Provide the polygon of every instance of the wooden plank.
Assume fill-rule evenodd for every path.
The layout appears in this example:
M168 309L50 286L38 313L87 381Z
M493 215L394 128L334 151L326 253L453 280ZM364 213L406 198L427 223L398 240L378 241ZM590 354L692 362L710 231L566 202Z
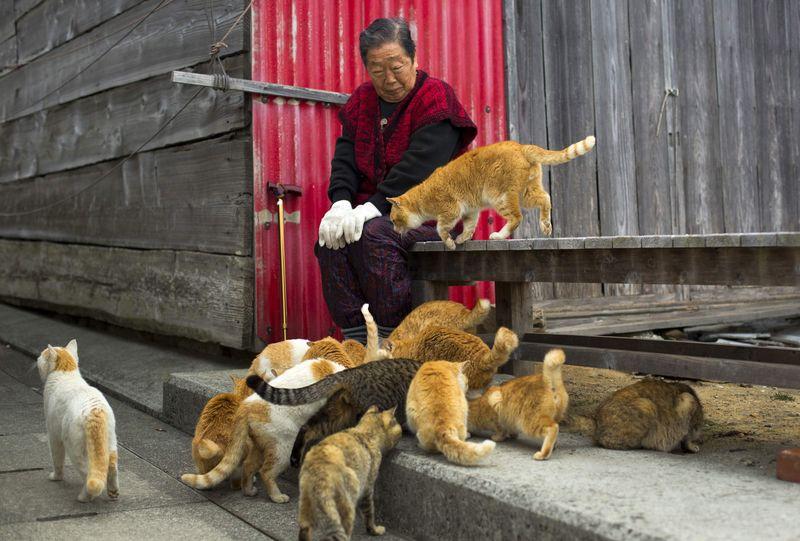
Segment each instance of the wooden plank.
M435 300L446 300L449 296L448 284L443 282L439 282L416 280L412 280L412 306L416 307L427 302Z
M208 59L209 37L206 16L206 0L187 0L183 2L171 2L153 15L99 61L57 93L42 100L48 94L70 78L110 46L105 40L83 47L99 37L110 34L134 23L157 5L159 0L146 0L137 6L42 56L0 79L0 120L6 121L90 94L196 64ZM219 28L228 28L243 9L242 0L220 0L216 3L215 20ZM229 56L244 49L243 31L240 23L226 40L229 47L223 52Z
M548 281L575 283L632 283L721 285L800 286L800 247L776 247L742 248L610 249L505 251L495 252L413 252L410 263L414 279L446 281L492 280L509 282Z
M563 148L595 132L595 111L591 83L593 75L592 54L591 9L589 0L567 2L543 2L544 68L547 91L546 98L548 138L548 147L552 149ZM558 236L594 236L599 235L596 150L568 163L550 168L552 186L553 218L554 234ZM583 297L600 296L602 291L600 284L576 285L557 285L555 289L557 297ZM598 145L607 144L599 139Z
M800 179L800 137L796 136L800 133L800 33L791 30L789 34L790 44L790 83L791 133L794 134L790 141L791 155L791 162L790 179ZM787 21L800 21L800 2L786 1L785 5L786 13L785 17ZM796 194L795 203L795 212L800 221L800 194ZM800 226L793 229L800 230Z
M125 156L136 149L187 102L196 89L171 83L168 73L160 76L89 96L5 123L0 134L0 183L51 173ZM205 138L241 128L247 123L244 106L245 98L241 92L228 92L206 89L160 134L145 146L144 150ZM232 73L242 75L247 55L238 55L225 61L226 68ZM204 64L198 67L204 69L208 66Z
M681 132L680 143L683 148L682 162L685 178L685 198L688 233L719 233L724 231L722 189L720 174L718 105L715 69L713 6L704 0L675 0L675 51L678 68L677 77L680 94L678 98L681 120Z
M680 378L755 384L787 388L800 388L800 368L794 366L734 360L635 352L594 348L563 346L569 364L617 370L625 372L649 374ZM519 356L524 359L541 360L548 350L552 349L553 345L522 343L519 348Z
M142 0L83 0L79 2L66 2L55 0L47 0L29 11L18 19L16 23L19 37L19 50L20 64L24 64L95 27L140 3ZM109 37L106 43L111 43L123 35L121 34Z
M76 198L44 212L16 217L0 217L0 236L142 248L175 249L245 255L250 255L252 248L252 170L248 156L252 151L250 141L229 135L201 142L138 154L95 187ZM104 163L19 182L0 184L0 212L24 211L45 205L75 192L104 173L112 164Z
M16 68L17 60L17 40L15 35L0 43L0 76L1 76Z
M800 190L798 179L791 176L792 146L799 144L792 140L798 137L798 132L792 133L792 118L789 75L790 61L788 52L790 48L788 34L796 29L796 21L786 21L783 3L775 1L754 2L752 14L755 36L755 88L758 99L756 105L756 130L758 145L757 159L761 207L761 231L791 231L800 228L798 205Z
M349 94L292 86L248 80L232 77L227 81L227 87L231 90L236 90L261 95L341 105L347 102L349 98ZM218 86L218 80L214 75L210 75L183 71L172 71L172 82L177 83L213 87Z
M761 230L759 206L757 160L753 159L757 149L756 132L756 92L754 78L754 65L753 0L713 0L717 83L720 112L719 118L720 148L723 187L724 225L726 232L755 232Z
M520 337L533 329L533 317L534 301L531 297L531 288L525 283L496 282L495 287L495 319L498 327L504 326L512 330ZM503 372L519 374L523 367L517 365L517 361L512 359L511 366L505 365Z
M637 205L637 189L635 171L634 133L631 88L632 84L628 8L627 2L591 2L591 24L594 103L597 140L601 142L595 150L597 157L597 187L599 203L600 231L602 235L637 235L639 231ZM605 295L628 295L641 293L641 285L623 286L609 284L604 286Z
M18 19L26 13L41 3L44 0L12 0L8 3L13 3L14 9L14 18Z
M545 90L544 57L542 39L542 13L541 0L504 0L504 16L507 72L506 82L507 88L507 113L509 125L509 136L513 140L547 146L547 120ZM523 221L514 234L514 238L535 238L541 236L538 226L538 209L523 209ZM532 299L554 298L553 284L533 282L529 285ZM542 182L546 190L550 192L550 168L544 167Z
M14 36L15 33L14 3L7 0L0 3L0 43Z
M35 305L70 313L89 316L131 328L211 342L242 349L250 346L253 317L253 258L207 254L184 251L136 250L43 242L0 240L0 257L6 263L0 267L0 295Z

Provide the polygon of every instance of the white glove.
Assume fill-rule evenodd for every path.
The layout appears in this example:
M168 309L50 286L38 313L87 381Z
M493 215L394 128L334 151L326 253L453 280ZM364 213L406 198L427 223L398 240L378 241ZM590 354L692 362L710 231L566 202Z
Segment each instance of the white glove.
M342 221L342 229L345 243L348 244L359 241L362 235L364 223L369 220L381 216L380 211L371 203L367 202L354 208L352 212L347 215Z
M334 203L322 218L319 227L319 245L328 247L335 250L345 247L345 243L342 234L342 221L349 215L354 213L350 203L345 200L341 200Z

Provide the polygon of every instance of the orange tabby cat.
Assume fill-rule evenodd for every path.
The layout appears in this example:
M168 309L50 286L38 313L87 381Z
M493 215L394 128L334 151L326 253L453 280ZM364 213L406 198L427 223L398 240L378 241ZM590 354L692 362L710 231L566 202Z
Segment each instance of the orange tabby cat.
M320 340L308 343L309 348L302 360L322 358L335 362L349 369L375 359L378 349L378 328L368 308L369 304L364 304L361 310L364 317L367 330L367 347L356 341L351 339L340 342L331 337L326 337Z
M464 363L456 363L445 361L429 361L421 366L412 380L408 392L406 404L406 418L409 429L416 434L419 446L424 450L431 452L440 451L449 461L463 465L475 465L489 454L495 447L494 441L486 440L479 444L465 442L469 436L467 432L467 417L468 407L465 395L467 387L467 379L463 372Z
M564 352L559 349L549 350L545 357L542 374L519 377L508 381L499 386L491 386L479 399L470 401L469 406L468 426L470 431L490 431L494 441L501 441L510 435L520 435L544 439L541 449L533 455L535 460L545 460L550 457L559 433L559 423L563 418L568 406L568 395L562 380L561 367L565 360Z
M212 470L222 459L231 437L231 429L236 411L243 399L252 394L252 390L246 385L246 379L231 377L234 387L233 392L219 394L211 398L203 409L197 423L194 437L192 441L192 456L196 465L198 473L204 474ZM233 488L239 488L241 480L232 478L231 484Z
M471 333L475 332L477 326L485 320L490 310L490 301L486 299L479 299L474 308L470 310L460 303L447 300L439 300L426 302L412 310L391 333L387 339L391 342L398 342L417 335L429 324L433 324L463 330Z
M472 150L436 170L424 181L397 198L386 198L392 205L390 216L396 232L402 234L421 225L426 221L436 218L439 235L449 249L472 238L480 212L485 208L494 208L507 222L500 231L491 233L490 239L508 239L522 220L521 207L529 208L538 207L540 211L540 231L547 236L552 234L550 197L542 185L542 165L551 165L564 163L588 152L594 147L595 138L590 136L560 151L550 151L534 145L524 145L511 141L501 142ZM453 241L450 236L450 231L463 218L463 232Z
M478 337L464 331L436 325L428 325L418 335L400 342L387 344L392 358L410 358L420 361L443 360L465 363L464 372L467 378L471 397L489 385L498 368L507 362L511 354L518 346L518 338L514 332L504 327L498 329L491 349Z

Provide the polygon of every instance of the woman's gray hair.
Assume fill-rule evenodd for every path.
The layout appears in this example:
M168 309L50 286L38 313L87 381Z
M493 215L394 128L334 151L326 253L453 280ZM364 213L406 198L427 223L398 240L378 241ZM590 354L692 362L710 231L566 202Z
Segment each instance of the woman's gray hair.
M360 33L359 38L359 47L362 60L365 65L368 51L388 43L399 43L403 48L409 57L413 60L415 56L416 47L411 35L408 23L404 18L377 18L369 26Z

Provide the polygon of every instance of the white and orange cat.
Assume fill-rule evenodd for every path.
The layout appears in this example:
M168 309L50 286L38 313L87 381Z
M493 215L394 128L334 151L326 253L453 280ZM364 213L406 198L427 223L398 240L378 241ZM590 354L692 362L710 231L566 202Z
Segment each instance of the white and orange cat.
M118 452L113 411L101 392L87 383L79 373L77 342L73 339L64 348L48 346L37 359L37 367L44 386L44 407L46 424L54 471L48 476L51 481L62 481L65 455L69 457L71 463L86 479L77 499L82 502L92 501L105 489L110 499L117 499L119 494L118 475Z
M559 349L552 349L546 354L541 374L518 377L497 386L489 387L480 398L469 402L468 429L473 432L490 432L493 441L501 441L512 435L520 435L543 440L541 448L534 455L535 460L545 460L550 457L557 440L559 432L559 422L564 418L569 402L568 394L563 383L561 368L565 360L564 352Z
M291 339L267 345L252 362L249 370L248 375L256 374L268 381L281 374L290 368L299 364L304 358L309 349L311 344L308 340L302 339Z
M426 220L437 219L437 231L449 250L472 238L481 209L494 208L507 222L500 231L491 233L490 239L507 239L516 230L522 219L521 208L540 208L540 231L547 236L552 234L550 197L542 185L542 165L553 165L567 162L590 151L595 146L595 137L590 136L559 151L546 150L535 145L523 145L511 140L478 148L468 152L444 166L437 168L428 178L399 197L386 198L392 205L390 216L396 232L401 234L421 226ZM449 232L463 219L463 232L453 241Z
M420 367L410 384L406 402L406 421L409 428L417 437L420 448L430 452L440 452L451 462L463 465L476 465L495 449L495 442L486 440L479 444L468 442L467 423L468 407L465 394L467 389L467 377L463 372L464 364L445 361L428 361Z
M242 465L242 491L248 497L256 494L253 478L258 471L270 498L275 504L289 502L289 497L281 492L276 482L277 477L288 467L293 444L301 428L325 403L325 398L297 406L285 406L268 403L257 394L253 394L243 400L235 414L229 442L222 460L210 471L202 475L188 474L181 475L181 480L192 487L202 489L212 488L231 476L238 466ZM272 386L283 388L294 388L305 387L345 368L337 363L323 359L310 359L290 368L270 382Z

